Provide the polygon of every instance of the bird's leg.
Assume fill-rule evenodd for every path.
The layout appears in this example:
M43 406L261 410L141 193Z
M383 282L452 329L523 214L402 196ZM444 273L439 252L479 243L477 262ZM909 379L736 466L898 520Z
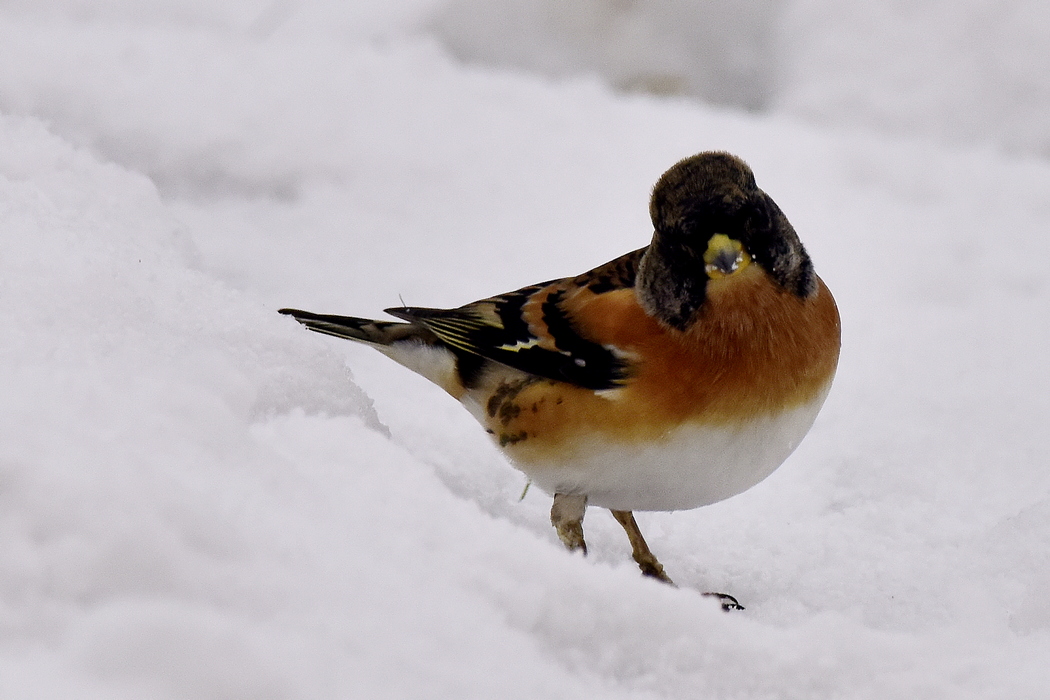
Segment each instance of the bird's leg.
M639 529L632 512L611 510L614 517L626 531L633 549L633 557L638 564L643 574L674 586L673 582L666 574L663 567L649 549ZM701 595L718 598L723 610L744 610L735 597L722 593L706 592Z
M669 584L674 585L670 578L666 574L663 567L651 552L640 531L632 512L630 511L610 510L615 519L619 522L626 532L632 547L633 558L638 564L643 574Z
M583 532L582 523L585 513L587 501L587 495L570 495L557 493L554 497L551 513L551 523L555 528L560 539L570 551L581 549L585 555L587 550Z

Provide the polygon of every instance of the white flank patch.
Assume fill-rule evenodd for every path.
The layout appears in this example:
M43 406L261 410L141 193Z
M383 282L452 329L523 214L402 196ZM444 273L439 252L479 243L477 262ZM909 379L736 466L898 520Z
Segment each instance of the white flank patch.
M421 375L444 389L451 394L457 395L462 388L457 375L455 356L445 347L426 344L415 341L400 341L388 346L369 344L383 354L409 369Z

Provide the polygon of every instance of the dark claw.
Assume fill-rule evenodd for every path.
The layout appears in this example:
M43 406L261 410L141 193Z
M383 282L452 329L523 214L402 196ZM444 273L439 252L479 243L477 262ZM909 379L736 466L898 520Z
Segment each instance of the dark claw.
M741 605L735 597L728 594L713 592L705 592L701 595L706 596L715 597L720 601L722 609L725 611L730 611L745 610L744 606Z

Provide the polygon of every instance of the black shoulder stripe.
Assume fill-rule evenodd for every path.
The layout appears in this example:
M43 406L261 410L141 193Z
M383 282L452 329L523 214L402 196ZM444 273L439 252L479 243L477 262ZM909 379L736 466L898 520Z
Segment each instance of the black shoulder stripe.
M560 290L549 295L541 307L544 322L559 352L565 359L559 369L566 381L593 389L608 389L617 386L626 375L626 364L610 350L599 344L584 338L576 331L570 318L561 305L565 292Z

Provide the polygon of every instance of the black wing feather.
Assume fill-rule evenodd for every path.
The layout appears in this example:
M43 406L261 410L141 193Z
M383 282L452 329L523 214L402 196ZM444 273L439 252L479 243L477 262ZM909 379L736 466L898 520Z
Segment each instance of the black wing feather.
M437 309L409 307L387 309L386 312L398 318L423 325L454 349L471 353L535 375L595 390L615 389L627 376L628 365L611 350L579 335L560 303L565 292L558 291L551 294L542 307L543 318L554 339L556 350L528 344L532 337L521 314L521 307L535 289L528 289L487 300L477 304L491 304L498 321L481 313L475 304L453 309Z
M442 341L459 353L468 353L501 363L535 375L595 390L612 389L621 384L629 374L629 365L612 350L580 335L562 302L568 289L584 287L595 294L633 287L638 264L645 251L643 247L575 278L545 282L455 309L441 309L406 307L387 309L386 312L396 317L428 328ZM534 339L523 313L523 307L536 293L553 285L562 287L549 293L541 307L542 318L556 349L530 344Z

